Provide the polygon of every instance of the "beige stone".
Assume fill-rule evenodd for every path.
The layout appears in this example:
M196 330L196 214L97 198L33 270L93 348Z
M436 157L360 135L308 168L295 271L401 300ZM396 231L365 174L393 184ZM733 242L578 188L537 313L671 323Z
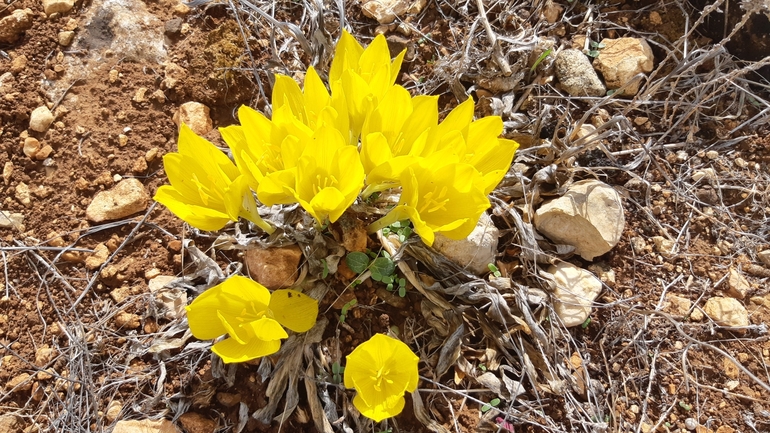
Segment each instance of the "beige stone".
M619 194L610 186L596 180L585 180L574 183L563 196L545 203L536 211L534 222L537 230L556 243L574 246L576 254L589 261L611 250L619 241L625 225L624 212Z
M14 414L7 414L3 415L0 415L0 432L7 433L21 433L23 430L23 425L22 421L20 417Z
M210 117L210 109L206 105L196 102L186 102L180 106L178 111L173 118L174 122L180 127L182 122L187 125L192 131L199 135L205 135L213 129L213 123Z
M246 251L244 259L249 275L255 280L269 289L273 290L290 287L298 277L298 268L302 253L300 249L297 245L292 245L284 247L263 249L251 249Z
M599 50L599 54L593 64L594 68L602 74L609 89L617 89L624 85L638 74L652 71L654 64L654 56L650 47L646 40L639 38L619 38L617 39L603 39L600 43L604 46ZM622 94L628 96L634 96L638 91L641 80L637 80L625 89Z
M741 302L733 298L723 297L713 297L708 299L704 307L704 312L719 325L731 327L741 327L749 325L748 312Z
M11 62L11 66L10 70L13 74L17 74L21 72L26 68L28 60L26 56L22 54L15 57Z
M16 42L23 32L31 28L33 20L34 12L30 9L15 9L11 14L3 17L0 21L0 43L10 44Z
M500 234L488 214L483 213L473 231L464 239L457 240L448 238L440 233L436 233L433 248L463 268L479 276L489 273L489 263L494 264Z
M739 299L744 299L748 293L751 289L750 285L746 278L735 268L731 268L729 271L728 278L727 282L728 288L727 294L732 297Z
M41 147L40 141L33 137L27 137L24 141L23 152L26 156L30 158L34 158L40 149Z
M118 421L113 428L112 433L178 433L180 432L172 422L164 419L165 420L126 420Z
M58 40L59 44L65 47L67 47L71 45L74 39L75 34L74 31L63 31L58 33Z
M193 412L189 412L182 414L179 418L179 422L187 433L213 433L217 427L217 422L203 416L203 415Z
M20 182L15 188L15 196L18 201L25 206L29 206L31 203L31 195L29 186L23 182Z
M122 329L134 329L139 328L141 322L141 318L136 314L124 312L118 312L115 317L115 324L117 328Z
M12 378L6 383L5 388L7 391L13 390L16 392L23 392L31 390L33 381L31 375L28 373L22 373Z
M47 106L41 106L32 111L30 118L30 122L29 126L31 130L39 132L46 132L50 126L53 122L55 118L53 114Z
M105 263L110 254L109 250L104 243L100 243L96 245L93 253L85 259L85 264L88 270L94 270L98 268Z
M108 404L107 409L105 413L105 418L107 422L111 423L115 421L119 417L122 410L123 410L123 406L121 402L117 400L113 400Z
M74 6L76 0L43 0L43 7L46 15L50 15L54 13L65 13L71 10Z
M143 211L147 208L149 200L149 195L139 180L132 178L121 180L114 188L109 190L100 192L96 195L86 210L86 218L90 221L98 223L103 221L119 219L129 216L135 213Z
M554 62L554 71L557 78L563 89L572 96L594 96L596 97L605 96L606 92L606 88L599 78L590 61L587 56L577 49L567 49L559 51Z
M569 327L582 325L590 315L593 301L597 298L602 289L602 282L591 273L568 262L562 262L549 268L548 272L553 275L553 294L556 299L554 303L554 310L565 326Z
M38 367L45 367L54 360L57 355L57 351L47 345L43 345L36 350L35 355L35 365Z
M370 0L362 2L362 10L365 15L376 20L381 24L390 24L399 16L403 15L408 11L410 1L406 0Z
M9 228L14 227L20 231L23 231L24 224L23 226L24 215L20 213L16 213L7 211L0 211L0 228Z

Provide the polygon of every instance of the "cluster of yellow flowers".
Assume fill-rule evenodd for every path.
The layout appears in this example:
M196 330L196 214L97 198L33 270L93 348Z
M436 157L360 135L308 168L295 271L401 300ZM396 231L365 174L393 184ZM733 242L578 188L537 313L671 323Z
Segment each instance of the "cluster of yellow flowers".
M319 224L336 221L359 197L394 188L401 188L400 202L386 215L369 226L370 233L407 218L412 221L415 231L427 245L432 245L437 231L454 240L464 238L472 231L482 213L490 206L488 195L507 173L518 143L499 137L504 126L500 117L492 116L473 121L474 105L472 98L462 103L439 122L437 96L413 95L395 83L405 52L391 60L385 37L379 36L365 49L346 31L337 46L329 76L329 89L312 67L307 71L302 89L292 78L277 74L273 94L271 119L244 105L238 111L240 124L219 129L232 152L234 162L217 148L182 124L177 152L164 156L164 165L170 184L159 188L154 198L191 226L212 232L243 216L270 234L274 229L259 216L256 197L264 205L299 203ZM274 354L288 335L284 327L296 332L307 332L316 322L319 302L295 290L270 290L246 277L235 276L201 294L187 309L190 330L198 339L213 339L228 334L211 348L226 362L239 362ZM358 391L352 403L366 416L376 421L399 414L405 405L404 393L417 389L419 358L401 341L378 333L348 355L343 384Z
M337 46L329 75L329 90L313 67L307 71L302 89L291 77L277 75L273 91L272 120L244 105L237 111L241 124L219 129L232 152L235 164L212 144L182 126L179 139L179 152L165 155L164 164L170 183L159 188L154 198L192 226L205 230L219 230L230 221L244 217L270 233L273 228L259 217L253 191L261 203L269 205L298 203L321 224L335 222L358 197L393 188L401 188L400 202L386 216L369 226L371 233L404 218L411 220L415 231L427 245L432 245L436 231L454 239L464 238L473 230L481 214L490 206L488 195L506 174L518 145L515 141L499 138L504 124L498 115L473 121L474 103L470 98L450 112L442 122L438 121L438 97L422 95L413 96L402 86L394 84L405 52L391 61L386 39L381 34L365 49L346 31Z

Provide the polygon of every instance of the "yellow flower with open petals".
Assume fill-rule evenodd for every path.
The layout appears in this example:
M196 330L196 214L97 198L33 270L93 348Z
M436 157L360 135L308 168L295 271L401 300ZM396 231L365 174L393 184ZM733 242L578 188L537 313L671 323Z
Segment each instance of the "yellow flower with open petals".
M454 163L433 167L427 159L406 168L401 177L402 193L398 204L386 215L369 226L369 232L373 232L407 218L412 221L415 231L427 246L431 246L435 238L435 232L439 232L451 239L462 239L468 236L475 227L481 215L491 205L483 188L483 178L479 172L469 164Z
M199 296L186 308L189 326L194 336L202 340L213 339L228 333L230 337L213 345L212 350L223 359L224 363L241 362L269 355L278 351L280 347L280 340L289 337L283 326L295 332L305 332L314 326L318 313L318 302L304 294L293 290L277 290L271 294L264 286L248 278L241 276L233 276L222 283L209 289Z
M489 116L473 121L474 102L471 97L453 109L450 113L439 125L428 132L423 156L431 159L431 164L467 163L474 167L483 177L483 188L486 194L490 193L504 177L511 165L515 151L520 146L517 142L499 137L503 130L503 120L498 116Z
M357 392L352 404L365 416L379 422L384 419L398 415L403 410L405 403L404 392L414 392L417 387L419 378L418 369L419 358L413 353L405 343L383 334L375 334L372 338L356 347L347 357L347 361L344 373L344 384L346 388L354 388Z
M383 35L378 35L365 50L356 39L344 30L336 48L329 75L329 82L333 96L342 93L347 104L347 109L350 120L351 144L357 141L367 115L377 106L378 102L395 82L399 72L406 50L402 51L392 62L386 39Z
M255 200L248 186L248 182L229 158L211 143L195 134L187 125L182 124L178 142L178 152L165 155L163 159L165 170L171 185L161 185L153 199L163 204L182 220L199 229L212 231L222 229L230 220L236 220L241 216L253 222L266 231L274 231L257 213Z
M361 159L367 174L366 182L368 186L364 196L377 191L397 186L401 173L408 166L416 162L422 155L428 131L438 124L438 97L419 95L413 98L403 86L396 85L391 87L368 117L363 126L361 140Z
M296 169L284 177L274 176L265 179L260 186L259 197L264 202L263 191L278 192L282 188L286 195L290 195L312 216L322 225L326 219L334 223L356 199L362 188L365 176L356 147L348 145L342 134L335 128L323 126L317 130L310 141L302 146L303 151L298 161Z

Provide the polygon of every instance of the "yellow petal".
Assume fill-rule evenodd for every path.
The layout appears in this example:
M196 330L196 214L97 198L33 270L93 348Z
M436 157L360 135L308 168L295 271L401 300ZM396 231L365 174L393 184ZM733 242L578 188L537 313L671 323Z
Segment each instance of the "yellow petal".
M248 323L254 336L258 339L265 341L284 339L288 338L288 335L279 322L269 317L264 317L256 321Z
M265 341L254 338L250 340L245 344L241 344L232 338L229 338L217 343L212 347L212 351L222 358L225 363L242 362L273 354L279 350L281 344L280 340Z
M273 109L276 110L286 105L290 108L292 114L304 123L308 125L308 120L305 113L304 102L304 98L298 84L290 77L276 73L275 78L275 84L273 90L273 97L272 99Z
M273 318L279 323L289 329L295 332L306 332L314 326L318 315L318 301L298 291L287 289L275 290L271 296L269 308Z
M283 170L269 174L263 178L259 185L257 192L257 196L262 203L268 206L279 204L289 204L297 202L294 192L296 181L296 168L289 170Z
M377 422L379 422L385 419L396 416L402 412L405 405L405 400L403 396L395 396L378 403L380 404L370 405L362 398L360 394L358 394L354 397L353 402L354 406L358 409L361 414Z
M358 67L359 60L364 51L364 49L354 37L344 30L337 44L329 75L329 83L332 84L340 80L345 70Z
M304 89L303 93L305 110L311 127L316 123L322 110L329 105L331 99L328 91L315 69L311 66L309 67L304 80Z
M210 231L220 230L230 221L230 217L226 213L196 205L189 204L184 196L180 195L172 186L166 185L162 185L157 191L153 199L162 204L178 217L192 226L201 230Z

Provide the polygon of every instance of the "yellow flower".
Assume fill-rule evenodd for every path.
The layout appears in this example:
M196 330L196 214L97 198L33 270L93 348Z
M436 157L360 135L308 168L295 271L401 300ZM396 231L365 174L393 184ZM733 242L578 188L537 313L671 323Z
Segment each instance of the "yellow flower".
M350 120L351 136L349 142L353 143L357 142L361 129L366 117L395 82L399 72L406 50L403 51L391 62L387 41L383 35L378 35L365 50L348 32L344 31L337 45L329 74L329 82L333 96L342 93L347 104L347 109Z
M439 125L428 132L423 156L431 159L431 164L467 163L474 167L483 176L483 188L485 193L489 194L503 178L510 167L515 152L519 146L517 142L499 137L503 130L503 120L498 116L489 116L473 121L474 102L471 97L464 102L458 105Z
M356 147L348 145L341 133L336 128L321 126L307 143L302 143L298 146L303 149L296 167L265 177L260 185L258 195L261 201L267 202L279 196L293 197L294 202L297 202L322 225L328 217L330 222L335 222L356 199L362 188L365 175Z
M404 342L382 334L375 334L372 338L356 347L347 357L347 364L344 371L344 385L348 388L354 388L357 392L352 404L365 416L379 422L384 419L398 415L403 409L405 404L404 391L415 392L419 381L418 369L419 359Z
M213 339L228 333L230 337L213 345L212 350L223 359L225 363L246 361L269 355L278 351L280 347L280 340L289 337L281 325L295 332L306 332L314 325L318 314L318 302L300 292L292 290L277 290L271 294L265 287L248 278L240 276L233 276L222 283L209 289L199 296L186 308L189 326L194 336L202 340Z
M452 239L462 239L468 236L475 227L481 215L490 205L487 195L483 189L483 178L475 168L468 164L460 163L452 163L439 166L431 165L429 160L425 159L408 167L401 175L402 192L398 205L382 218L371 224L367 230L374 232L394 223L408 218L412 221L415 231L427 246L431 246L435 238L435 232L439 232Z
M192 132L187 125L182 124L178 142L178 152L164 155L164 167L171 185L163 185L157 191L154 199L163 204L173 213L186 222L199 229L212 231L222 229L230 220L236 220L241 216L250 220L268 232L273 232L272 228L258 216L255 199L248 187L248 182L229 158L211 143Z
M367 191L363 194L366 196L373 192L396 186L404 169L417 161L423 152L428 131L438 124L438 98L433 96L419 96L412 98L407 90L401 86L396 85L391 87L365 121L362 132L361 159L367 174Z

